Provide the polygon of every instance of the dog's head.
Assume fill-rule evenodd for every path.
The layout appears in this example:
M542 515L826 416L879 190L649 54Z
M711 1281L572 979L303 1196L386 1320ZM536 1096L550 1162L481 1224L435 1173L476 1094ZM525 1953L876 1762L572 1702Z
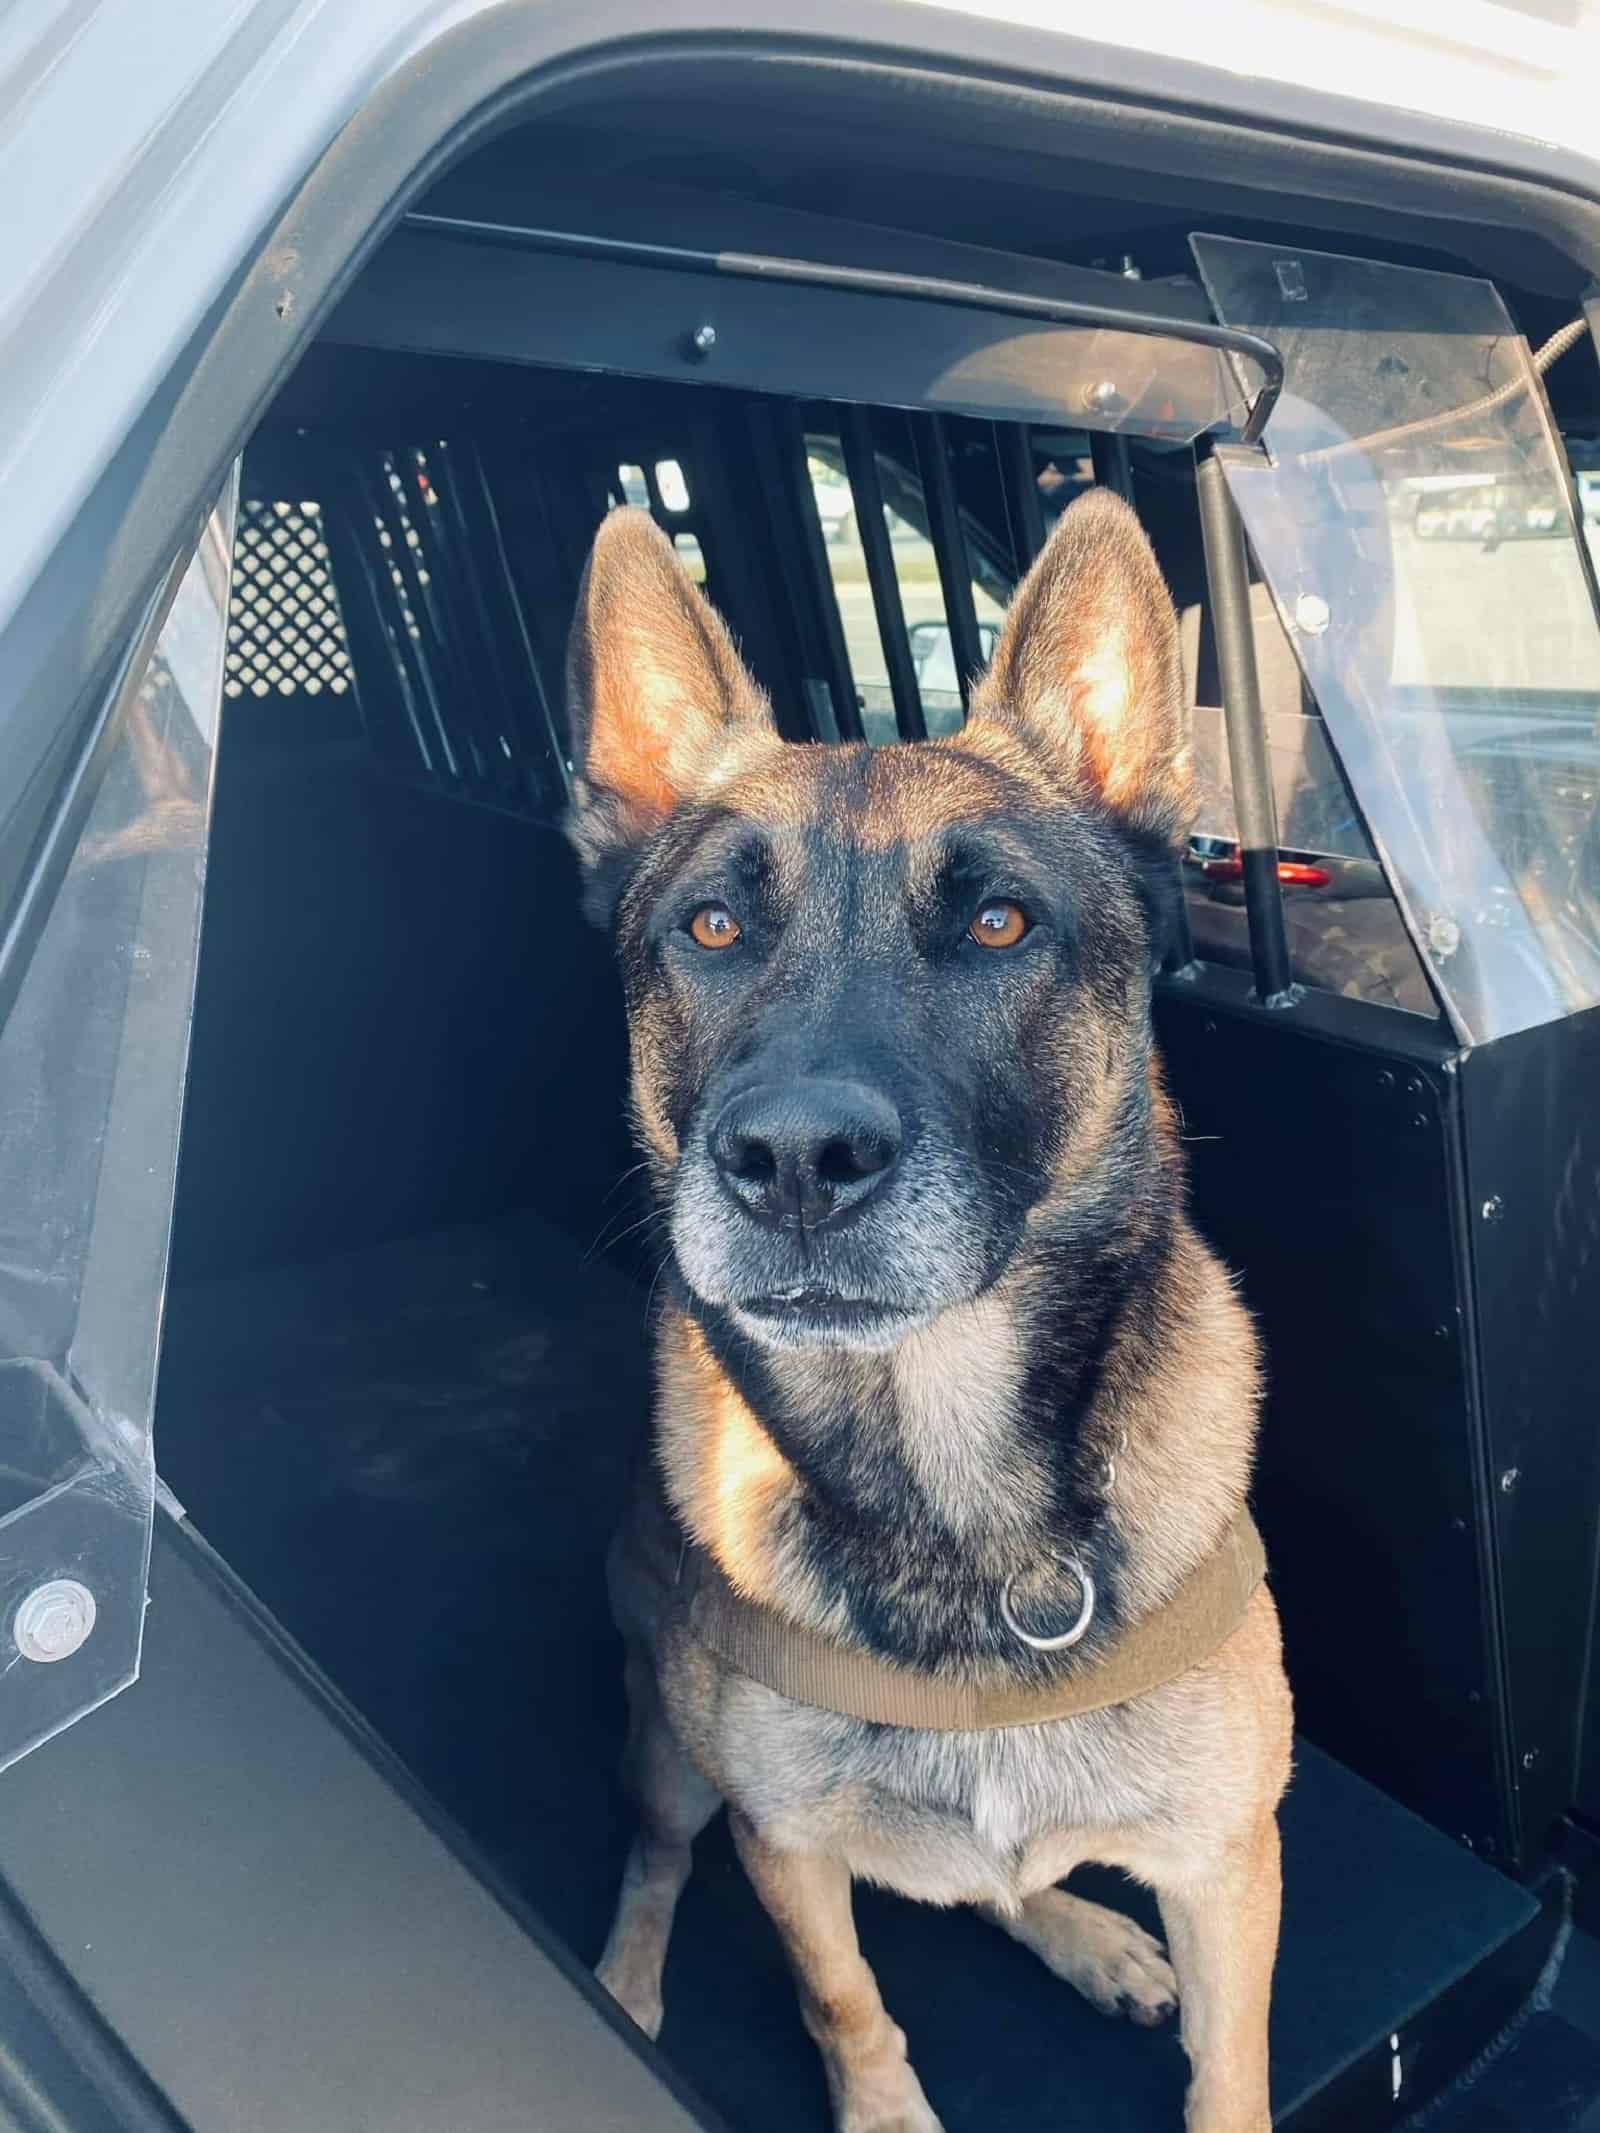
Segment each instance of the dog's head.
M1186 729L1174 612L1135 516L1107 492L1092 492L1068 510L1018 593L959 737L883 748L785 744L725 629L646 515L619 509L600 526L579 598L568 675L578 774L570 830L583 862L590 915L615 926L629 1013L635 1114L685 1283L699 1305L768 1347L890 1347L917 1325L997 1281L1034 1224L1069 1239L1118 1189L1118 1148L1146 1142L1149 984L1174 896L1172 858L1191 814Z

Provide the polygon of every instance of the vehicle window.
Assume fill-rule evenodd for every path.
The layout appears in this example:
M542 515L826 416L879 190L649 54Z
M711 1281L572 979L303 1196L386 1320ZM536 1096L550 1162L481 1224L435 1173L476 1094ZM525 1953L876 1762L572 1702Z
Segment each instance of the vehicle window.
M655 468L657 490L663 507L667 512L677 514L690 509L690 493L681 465L675 458L657 461Z

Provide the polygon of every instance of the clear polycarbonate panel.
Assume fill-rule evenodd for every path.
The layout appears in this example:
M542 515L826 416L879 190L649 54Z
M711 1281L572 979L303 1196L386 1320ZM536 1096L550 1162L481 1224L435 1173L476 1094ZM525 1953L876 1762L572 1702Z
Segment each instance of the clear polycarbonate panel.
M1229 480L1266 580L1418 946L1463 1038L1476 1042L1557 1018L1600 999L1600 624L1570 476L1534 358L1492 284L1474 279L1217 237L1195 237L1192 248L1220 319L1274 340L1286 361L1286 384L1266 430L1267 458L1227 454Z
M151 1426L224 652L235 489L230 482L184 575L145 671L129 685L90 810L0 1036L0 1767L125 1687L138 1673L155 1484Z
M1253 361L1231 358L1210 347L1165 335L1091 326L1040 324L988 315L969 349L928 373L924 383L925 405L984 419L1076 424L1183 444L1209 432L1242 427L1266 380Z

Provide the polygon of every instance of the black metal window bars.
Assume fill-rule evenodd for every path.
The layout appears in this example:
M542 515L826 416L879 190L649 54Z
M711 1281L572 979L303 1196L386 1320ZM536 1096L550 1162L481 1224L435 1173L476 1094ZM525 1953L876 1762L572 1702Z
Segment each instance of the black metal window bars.
M1295 998L1279 880L1276 813L1250 621L1248 559L1242 526L1217 452L1257 447L1283 385L1284 363L1276 347L1260 335L1216 324L918 274L612 237L415 211L405 221L419 230L519 248L560 252L627 264L913 300L1046 324L1085 327L1200 345L1257 370L1261 381L1232 446L1203 435L1196 443L1197 489L1238 825L1254 990L1262 1006L1285 1007ZM899 731L908 740L923 736L925 723L886 526L870 420L863 408L841 407L841 443ZM963 707L983 660L962 522L950 469L943 417L926 412L911 417L930 540L934 549ZM1026 428L1007 424L999 460L1019 567L1038 553L1043 529ZM1125 435L1103 431L1093 438L1096 479L1127 496L1131 488ZM842 740L860 738L860 720L846 676L830 675ZM814 507L806 515L808 568L826 580L826 563ZM837 632L831 665L845 658L841 632ZM824 607L838 622L830 584ZM804 474L803 451L793 474Z

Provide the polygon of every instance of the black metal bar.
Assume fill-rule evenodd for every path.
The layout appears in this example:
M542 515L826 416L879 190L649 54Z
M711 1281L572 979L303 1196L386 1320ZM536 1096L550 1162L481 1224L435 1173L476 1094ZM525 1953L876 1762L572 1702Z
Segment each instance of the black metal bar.
M846 406L839 409L841 443L853 501L858 536L863 553L899 731L903 740L926 738L926 725L885 514L870 417L862 407Z
M1091 458L1096 481L1101 486L1111 490L1131 506L1134 501L1130 450L1127 436L1119 432L1093 432L1090 437Z
M1275 802L1256 662L1244 533L1220 457L1213 448L1197 455L1197 487L1206 567L1238 827L1252 965L1258 997L1265 1006L1291 1006L1295 998L1278 873L1279 847Z
M945 611L963 709L968 706L972 682L984 666L963 527L949 465L946 429L942 416L916 414L911 421L928 525L939 573Z
M797 680L802 668L797 623L785 605L781 614L781 571L773 568L774 547L764 531L776 505L751 451L740 447L737 423L697 412L691 438L698 494L713 541L708 557L714 558L718 606L735 631L743 655L771 701L780 733L790 741L808 738L811 730Z
M386 454L380 454L377 472L371 474L363 458L358 463L363 495L372 518L388 540L381 544L384 564L391 574L394 592L391 604L396 610L393 641L409 662L426 704L445 770L452 780L464 781L464 775L442 699L441 683L422 633L424 626L433 637L435 653L448 661L448 649L439 636L432 602L419 578L417 562L406 539L401 515L396 506ZM405 623L403 610L409 610L417 632L415 637Z
M499 661L502 633L490 620L479 564L441 455L429 473L425 447L408 446L392 454L407 514L417 537L417 566L426 567L429 604L452 673L452 693L463 730L468 734L481 781L511 796L519 794L521 782L515 751L507 733L516 733L515 714ZM455 516L454 530L446 521L447 512Z
M1260 370L1263 380L1240 433L1247 445L1259 439L1283 385L1284 362L1276 346L1259 335L1201 320L1164 318L1158 315L915 274L829 264L765 255L617 239L535 226L524 227L415 210L403 218L408 227L435 234L730 277L787 282L865 294L895 296L1065 325L1076 325L1191 343L1245 358Z
M431 679L402 623L399 599L378 533L381 522L369 471L360 455L353 449L337 454L331 463L335 508L325 510L326 536L347 633L360 703L370 737L400 766L432 776L437 770L438 727L432 713ZM397 730L387 718L379 681L386 669L393 677L415 752L387 748L390 733Z
M813 681L820 681L831 704L839 740L850 742L864 740L864 729L817 507L807 468L804 434L798 410L790 403L751 409L750 426L757 453L767 462L768 488L778 507L774 517L789 537L785 564L801 581L792 589L810 620L807 671Z
M1042 550L1046 536L1030 431L1025 423L995 424L996 442L1019 580Z
M540 663L504 535L494 491L477 438L469 435L464 454L497 568L504 604L510 613L523 657L523 668L539 707L544 742L552 764L560 796L569 790L566 766L566 731L564 717L557 717ZM520 765L531 799L542 800L536 766L530 759ZM529 722L516 712L520 740L527 744ZM451 484L458 513L466 509L459 484ZM455 449L443 444L438 448L452 459Z

